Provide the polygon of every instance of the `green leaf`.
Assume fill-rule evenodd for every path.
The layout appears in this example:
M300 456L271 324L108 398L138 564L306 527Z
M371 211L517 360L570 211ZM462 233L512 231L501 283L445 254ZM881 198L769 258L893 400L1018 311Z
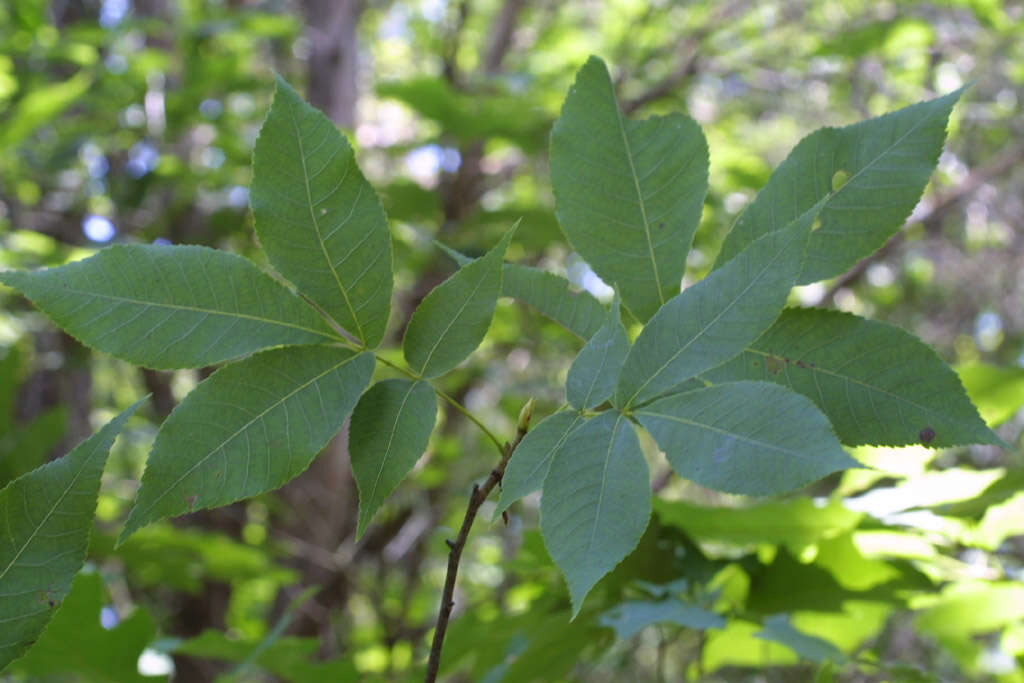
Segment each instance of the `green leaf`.
M435 423L437 408L434 392L429 382L392 379L377 383L361 397L353 413L349 430L349 447L353 472L358 486L360 504L357 539L362 535L377 509L401 481L425 451Z
M541 489L547 476L552 459L573 432L585 420L580 414L572 411L562 411L547 417L526 434L517 447L509 461L502 479L501 494L495 512L495 519L513 503L531 493Z
M142 676L138 671L138 659L157 632L155 619L143 606L135 606L131 614L121 620L113 628L107 629L101 624L101 609L110 603L100 575L95 573L79 573L75 578L70 590L52 621L26 656L14 663L8 673L14 675L14 680L47 681L86 681L98 683L149 683L166 679Z
M260 241L274 267L367 347L374 348L382 341L388 320L393 282L391 238L387 221L376 194L359 169L347 140L324 114L309 105L279 76L275 97L254 149L250 200Z
M649 322L636 340L627 357L613 399L614 405L623 408L659 395L692 377L734 357L773 323L782 309L800 267L804 248L815 214L813 210L806 213L785 230L769 234L757 241L726 265L669 301Z
M435 377L454 368L475 350L487 332L501 288L503 256L514 232L514 226L496 246L484 256L461 268L424 298L410 319L403 341L403 350L407 361L412 369L424 378Z
M0 535L0 616L0 670L20 656L36 641L71 588L73 578L83 564L93 521L101 477L111 446L127 420L142 401L134 404L65 456L18 478L0 490L0 519L4 520L4 533Z
M574 618L579 612L584 599L593 586L635 548L647 525L651 510L649 471L635 431L626 416L609 410L580 426L554 456L543 487L541 514L541 528L548 551L566 578L572 601Z
M5 119L0 129L0 150L16 145L59 114L88 91L93 82L93 75L90 70L84 69L68 80L35 88L29 92L14 105L13 110Z
M829 641L813 636L808 635L794 628L790 623L788 615L778 614L766 618L763 623L762 630L754 635L758 638L779 643L789 648L798 654L801 658L818 663L825 661L831 661L843 663L847 660L845 654Z
M304 471L345 420L368 383L374 367L373 355L323 345L270 350L221 368L189 393L162 425L150 453L135 504L118 541L122 542L143 525L163 518L227 504L277 488Z
M708 149L703 135L695 120L677 113L636 122L625 118L618 107L608 70L601 60L593 56L579 71L551 133L550 166L557 217L570 243L602 279L620 289L626 307L642 322L647 321L663 303L678 293L690 246L699 221L708 183Z
M963 88L953 93L843 128L821 128L802 140L772 175L763 189L738 219L726 239L716 263L717 268L764 235L781 229L824 198L825 203L820 215L821 226L812 233L807 248L807 258L796 284L804 284L838 275L882 246L902 225L918 201L934 169L945 140L947 119ZM832 181L840 171L845 181L832 194Z
M896 446L919 443L937 448L969 443L1003 444L980 419L953 370L941 360L933 350L916 337L894 326L836 311L817 309L787 309L773 326L746 349L741 356L703 375L703 379L716 383L746 379L776 382L807 396L827 415L841 442L850 445L870 444Z
M1015 415L1024 404L1024 367L1001 367L978 362L957 366L956 370L971 400L977 407L984 421L993 426L1001 424Z
M21 291L62 328L87 345L138 365L162 369L198 367L234 358L265 348L285 344L307 344L338 339L315 311L244 258L201 246L118 245L105 248L90 258L59 267L31 272L0 272L0 281Z
M612 395L625 359L630 348L628 336L620 320L618 295L616 295L604 325L592 336L578 355L569 370L566 383L566 393L569 404L580 410L588 410L596 407L603 403Z
M716 613L677 598L672 598L661 601L631 601L622 603L601 616L600 623L615 630L618 639L627 640L649 625L663 623L672 623L685 628L700 630L725 627L726 623L725 619Z
M783 544L798 552L804 548L853 530L863 518L864 514L844 507L840 501L832 501L822 506L809 498L796 498L785 501L774 501L743 508L715 507L700 506L682 501L654 500L654 510L663 523L681 528L696 541L704 543L723 543L740 546L764 544Z
M635 411L636 418L653 436L679 474L704 486L724 492L763 496L780 494L807 484L835 471L860 465L843 451L828 421L808 399L775 384L762 382L738 382L720 385L663 398Z
M583 339L590 339L604 322L607 316L607 310L595 297L585 290L577 290L564 278L536 268L514 264L504 264L502 294L514 298L529 305Z
M564 278L533 267L507 263L503 266L502 295L514 298L531 306L544 315L558 323L584 340L589 340L605 322L608 312L595 297L585 290L575 290L569 281ZM461 267L475 260L439 242L434 243Z

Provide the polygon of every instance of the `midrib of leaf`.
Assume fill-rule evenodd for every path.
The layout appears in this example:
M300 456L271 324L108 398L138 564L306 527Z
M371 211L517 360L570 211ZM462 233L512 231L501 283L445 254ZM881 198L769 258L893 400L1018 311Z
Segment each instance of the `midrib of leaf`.
M941 419L948 419L947 417L937 412L932 408L918 403L908 398L893 393L879 386L842 374L838 371L820 366L806 369L813 373L819 373L837 378L849 384L857 385L867 390L879 393L899 403L904 403ZM766 358L771 357L785 360L780 356L749 347L746 351ZM848 360L846 365L865 355L873 353L879 349L873 349ZM834 341L839 338L834 338L828 342L818 347L818 349ZM786 363L786 373L790 363ZM848 404L853 404L847 399ZM821 393L819 386L819 394Z
M662 306L665 302L657 262L655 258L646 208L638 176L635 167L632 153L624 123L622 113L616 102L613 90L611 94L612 103L616 113L616 118L624 146L631 175L637 195L647 245L659 301Z
M99 449L98 444L82 463L69 484L50 508L40 523L36 525L29 537L0 574L0 580L4 577L16 563L20 556L31 543L40 530L47 522L60 505L64 499L73 488L79 478ZM5 521L9 538L14 541L14 537L10 527L10 515L7 515ZM27 503L24 491L22 491L22 498L26 505L26 519L32 519L28 514Z
M368 498L370 500L375 499L376 492L379 482L388 459L391 454L391 450L401 417L403 411L412 392L416 388L416 383L411 383L409 388L406 392L395 418L387 443L384 456L381 461L377 474Z
M760 448L798 457L805 460L812 460L812 458L803 454L802 453L744 436L728 430L715 427L709 424L675 416L664 413L659 413L651 411L641 411L640 414L646 414L657 418L664 419L715 432L722 435L747 443Z
M238 318L285 327L312 333L333 341L344 339L326 334L322 331L285 321L262 317L244 313L213 309L206 309L195 306L148 301L121 296L105 294L68 287L60 287L61 291L75 294L146 307L161 308L213 315Z
M303 171L303 179L307 197L307 201L317 240L325 260L337 284L357 330L358 337L361 345L366 346L366 336L355 310L350 300L347 289L343 284L326 248L312 198L310 183L310 178L306 161L303 140L295 116L293 108L288 106L289 117L294 129ZM329 198L333 194L332 190L325 199Z
M147 513L173 489L197 468L204 464L211 457L222 449L225 445L258 421L263 420L266 414L283 404L298 393L344 365L358 358L360 354L356 354L338 363L307 381L273 403L229 436L195 463L171 484L144 509L137 514L141 517Z
M553 447L550 452L553 453L557 452L562 446L571 434L579 420L582 419L582 415L578 414L574 418L573 422L568 426L566 430ZM527 479L531 478L545 462L546 462L550 468L551 460L553 456L550 456L535 464L535 466L529 471Z
M621 420L625 418L620 412L613 427L611 436L602 467L601 481L594 519L592 525L592 533L587 546L586 552L589 554L593 549L597 531L603 500L605 490L607 486L607 470L616 439L616 437Z
M833 196L837 196L856 179L866 172L881 159L890 153L903 142L906 138L917 130L927 122L931 122L932 116L929 115L914 122L912 126L901 136L890 145L882 151L866 165L854 174L837 190L833 191Z
M649 384L664 371L666 367L670 364L691 345L705 334L707 330L732 308L754 285L755 281L760 278L779 257L783 254L785 250L779 250L774 258L760 271L750 281L744 289L733 298L732 302L707 324L682 347L675 353L654 373L647 379L627 401L623 408L625 410L629 408L633 401L643 390Z
M478 280L471 293L466 297L456 313L448 323L431 348L417 374L422 378L422 373L425 372L434 353L451 328L461 315L474 295L475 295L486 279L486 270Z

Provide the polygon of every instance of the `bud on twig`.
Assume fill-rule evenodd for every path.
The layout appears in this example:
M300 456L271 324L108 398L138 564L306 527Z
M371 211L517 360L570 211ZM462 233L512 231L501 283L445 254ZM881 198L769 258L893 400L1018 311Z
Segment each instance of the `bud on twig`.
M535 404L535 400L531 397L523 407L519 415L518 422L518 431L524 433L528 431Z

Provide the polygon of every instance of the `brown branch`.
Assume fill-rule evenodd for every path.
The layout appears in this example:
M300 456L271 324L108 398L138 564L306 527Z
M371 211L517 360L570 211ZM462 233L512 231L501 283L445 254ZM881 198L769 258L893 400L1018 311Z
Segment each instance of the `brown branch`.
M482 485L474 484L463 522L456 540L447 539L449 554L447 573L426 672L426 683L432 683L436 680L440 664L440 657L446 630L455 603L453 598L459 563L473 523L482 504L502 478L509 459L527 432L534 404L531 398L524 407L519 418L516 437L512 444L506 444L504 454L498 466L493 469L487 479Z

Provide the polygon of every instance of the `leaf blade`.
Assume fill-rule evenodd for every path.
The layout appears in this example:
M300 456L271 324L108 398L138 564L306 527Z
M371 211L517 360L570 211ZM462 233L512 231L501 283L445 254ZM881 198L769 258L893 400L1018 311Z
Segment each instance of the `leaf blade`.
M195 388L168 417L161 428L151 450L136 500L118 543L143 526L163 518L234 502L279 487L302 472L343 424L369 380L375 363L372 354L325 346L274 348L220 369ZM254 454L259 471L252 476ZM288 458L274 455L283 451ZM250 381L258 377L259 386Z
M656 440L677 473L704 486L725 492L759 496L781 494L816 480L832 472L860 465L843 451L828 421L808 398L772 383L743 381L718 385L660 399L636 411L634 416Z
M607 68L601 60L592 56L578 73L551 133L550 168L558 220L570 243L606 282L617 284L627 308L643 323L679 289L687 254L697 226L707 188L708 159L707 146L698 124L681 113L636 122L625 119L618 106ZM665 193L669 186L678 191Z
M425 450L434 427L437 407L433 389L428 382L393 379L379 382L363 394L353 412L349 430L349 447L353 472L358 487L360 507L356 539L360 538L379 507L415 464Z
M735 356L772 324L782 309L801 266L803 250L816 213L812 208L784 230L770 233L756 242L723 267L672 299L647 324L630 350L622 370L612 403L621 408L657 396L682 382Z
M337 336L313 309L244 258L229 253L194 245L114 245L85 260L35 272L0 272L0 281L19 290L56 323L86 345L139 365L160 369L199 367L235 358L273 345L306 344L337 340Z
M946 124L953 107L963 92L963 88L946 95L842 128L822 128L803 139L777 169L755 199L741 215L727 237L714 267L721 266L760 236L778 230L820 200L827 200L820 215L822 226L812 234L807 250L807 260L796 284L805 284L838 275L879 248L903 223L916 204L935 167L946 136Z
M630 348L628 336L621 322L619 310L619 300L617 295L605 323L589 340L577 356L569 370L566 382L566 394L568 403L578 410L588 410L598 406L610 398L616 386L624 362Z
M63 599L70 591L74 576L83 565L93 521L101 477L111 446L127 420L141 404L139 400L65 456L40 467L11 482L0 491L0 513L5 522L6 533L0 536L0 614L4 615L0 620L0 670L23 654L44 630Z
M461 268L426 296L411 317L403 339L403 351L410 368L424 378L435 377L454 368L475 350L487 332L502 285L502 266L504 254L514 232L515 228L507 232L501 241L484 256Z
M552 459L575 429L583 422L584 418L578 413L570 411L562 411L547 417L530 430L518 445L509 462L502 478L502 485L499 499L494 516L496 518L513 503L529 494L542 488Z
M579 613L584 599L593 586L636 547L649 521L651 505L648 467L635 432L625 416L609 410L581 425L571 438L555 455L544 483L541 510L541 531L550 554L562 572L569 587L574 617Z
M376 194L357 166L354 153L347 140L324 114L309 105L279 76L274 100L255 145L250 200L260 241L274 267L367 347L374 348L382 341L388 320L393 283L391 238L386 218Z
M969 443L1003 444L982 421L954 371L926 344L898 327L841 312L818 309L787 309L770 329L748 347L741 356L701 376L710 382L725 382L739 379L776 382L811 399L828 417L843 444L900 446L918 443L935 447L947 447Z

